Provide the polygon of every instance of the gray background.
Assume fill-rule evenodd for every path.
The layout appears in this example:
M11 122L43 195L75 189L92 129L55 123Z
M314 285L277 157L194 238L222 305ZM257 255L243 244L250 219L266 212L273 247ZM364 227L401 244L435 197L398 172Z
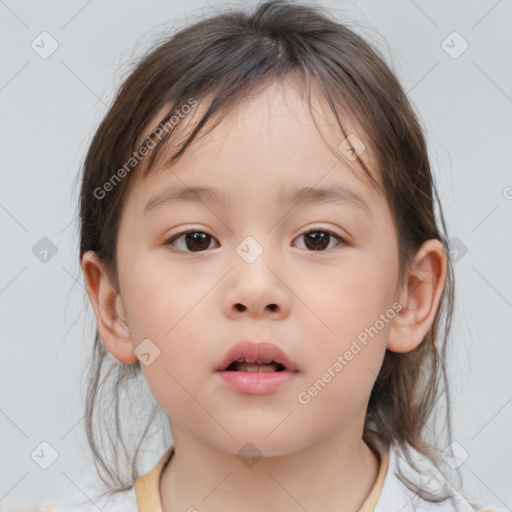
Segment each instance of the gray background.
M168 22L172 28L195 14L216 10L225 2L188 0L185 7L176 1L93 0L47 1L0 0L0 126L1 156L0 221L2 237L0 275L1 346L0 399L0 509L18 503L52 501L58 507L91 494L92 466L85 440L82 407L82 370L93 342L93 311L86 305L77 247L75 178L92 135L132 59L143 52ZM451 237L459 259L456 264L457 304L449 366L453 384L455 440L469 453L461 467L467 492L508 511L512 506L511 476L512 361L512 276L510 269L512 246L512 58L512 0L450 1L403 0L391 1L321 1L320 3L365 26L363 34L383 51L405 87L427 130L429 150ZM44 442L50 443L59 456L47 470L40 467L30 456ZM44 263L34 253L43 237L49 238L59 251ZM46 30L59 45L55 52L44 59L30 45L39 44L38 52L51 50L51 39L39 35ZM156 452L147 456L148 470L162 454ZM470 46L457 56L465 39Z

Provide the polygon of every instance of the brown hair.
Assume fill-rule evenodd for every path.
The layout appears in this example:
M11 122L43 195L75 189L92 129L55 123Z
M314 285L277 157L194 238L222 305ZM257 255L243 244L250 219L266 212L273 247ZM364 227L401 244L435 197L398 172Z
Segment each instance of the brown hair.
M211 117L218 121L210 126L211 131L229 110L268 81L281 81L298 72L307 85L309 106L311 85L317 86L343 133L347 134L338 114L340 107L361 127L375 157L397 230L402 278L418 247L427 239L439 239L447 250L447 239L439 230L434 211L434 197L438 201L440 221L446 234L444 218L431 172L424 135L416 114L400 84L380 53L353 30L319 7L281 1L269 1L257 6L253 12L226 11L196 22L160 42L141 59L122 85L108 112L94 135L84 162L80 198L80 261L85 251L97 251L117 286L116 242L123 201L136 172L142 172L136 161L126 167L154 116L169 104L168 113L159 123L162 128L192 97L206 107L203 116L185 140L167 159L167 164L176 161ZM370 444L375 433L387 448L393 440L402 447L409 463L417 467L408 449L412 448L425 456L442 472L438 446L445 446L451 441L450 400L445 363L446 349L452 318L454 296L452 264L448 255L447 280L433 326L419 346L409 353L387 352L370 396L363 437ZM139 475L137 468L138 452L159 408L155 401L135 451L127 450L119 413L121 391L130 391L132 381L141 380L137 385L143 386L139 362L129 366L113 360L101 376L110 356L96 331L86 402L86 432L100 478L114 492L128 489ZM119 456L119 445L131 464L132 475L124 480L118 458L111 464L98 445L105 435L112 454ZM158 130L143 171L148 173L165 142L173 140L173 131ZM446 445L436 435L434 425L428 426L437 401L444 394L446 409L440 434L447 435ZM450 495L434 495L417 488L401 474L402 480L422 497L431 501L442 501ZM105 197L98 198L98 191L108 182L113 183ZM372 182L376 183L364 161L358 160ZM106 390L109 377L114 379L111 390ZM444 338L439 335L442 319L444 323ZM112 423L116 430L113 437L110 432Z

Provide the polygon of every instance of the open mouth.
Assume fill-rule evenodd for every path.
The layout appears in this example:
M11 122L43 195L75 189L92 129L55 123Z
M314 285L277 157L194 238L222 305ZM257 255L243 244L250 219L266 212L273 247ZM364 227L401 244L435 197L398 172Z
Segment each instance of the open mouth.
M286 370L285 366L280 363L273 361L268 361L262 362L258 361L252 362L247 362L245 358L240 359L232 362L224 371L231 371L254 372L278 372Z
M295 374L299 371L294 361L278 346L270 342L261 342L257 343L249 340L245 340L237 343L230 348L222 359L217 364L214 370L228 376L242 375L244 373L257 374L254 376L268 377L274 373L281 378L285 375L290 374Z
M217 365L215 370L222 383L233 390L250 395L263 395L275 392L282 387L290 384L299 374L295 363L281 348L269 342L263 342L257 343L245 340L231 347L224 357Z

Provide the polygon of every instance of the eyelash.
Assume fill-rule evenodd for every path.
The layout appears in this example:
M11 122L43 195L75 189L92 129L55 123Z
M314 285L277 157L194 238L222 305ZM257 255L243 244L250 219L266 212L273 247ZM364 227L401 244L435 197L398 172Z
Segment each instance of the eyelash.
M339 243L333 248L322 250L314 251L316 250L306 250L313 253L320 252L328 252L332 250L336 247L341 244L345 245L349 245L345 240L334 232L328 229L319 227L317 228L311 228L299 234L296 238L297 239L306 235L317 232L327 233L329 235L339 240ZM198 229L192 229L180 232L173 235L164 242L164 246L172 246L172 244L183 236L192 233L203 233L213 239L214 237L205 232ZM200 253L206 251L197 251L179 250L171 249L172 251L177 252L181 252L193 254L194 253Z

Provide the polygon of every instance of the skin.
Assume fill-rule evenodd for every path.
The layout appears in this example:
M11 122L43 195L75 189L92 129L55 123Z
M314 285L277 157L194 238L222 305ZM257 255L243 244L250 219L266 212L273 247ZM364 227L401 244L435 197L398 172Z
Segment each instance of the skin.
M370 393L387 348L398 353L415 349L433 323L446 279L446 256L440 241L428 240L419 249L402 286L399 281L397 236L388 204L364 176L358 162L334 156L320 136L298 87L272 85L237 106L208 136L197 140L171 169L155 168L146 180L136 178L124 203L117 244L119 291L114 287L102 262L93 251L83 255L82 268L102 339L110 353L125 365L138 361L134 349L147 338L161 351L151 365L140 365L150 390L169 418L176 451L161 477L160 492L164 512L197 508L203 511L319 510L357 511L375 483L380 461L361 438ZM270 395L248 395L227 388L216 376L213 369L232 345L243 339L272 341L284 350L301 369L293 381ZM276 199L279 188L301 185L318 187L338 182L361 194L371 207L371 216L347 203L316 204L291 208L281 206ZM405 307L305 406L298 401L297 395L310 387L365 328L373 324L397 301ZM143 216L142 211L149 199L170 185L222 186L230 200L227 204L179 203L160 206ZM187 252L184 236L172 246L163 244L171 235L190 228L213 236L204 252ZM324 105L316 100L316 120L333 149L344 139L331 122ZM347 242L332 238L324 251L308 250L304 232L330 229ZM252 236L264 250L253 263L247 263L235 250L248 235ZM257 447L262 457L250 468L241 463L236 454L248 441ZM368 148L361 156L372 169L377 169Z

